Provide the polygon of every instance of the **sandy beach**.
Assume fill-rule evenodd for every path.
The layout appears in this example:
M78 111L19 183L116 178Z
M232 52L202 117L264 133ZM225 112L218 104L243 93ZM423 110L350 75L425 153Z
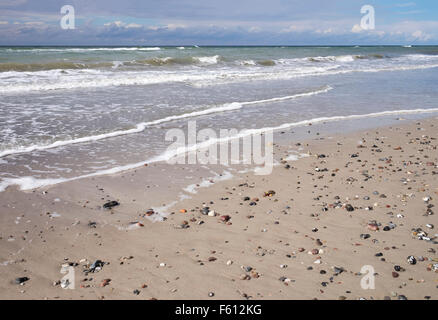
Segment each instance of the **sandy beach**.
M270 175L258 176L250 172L236 174L230 179L218 177L205 188L192 187L191 197L178 197L179 183L149 184L165 172L170 176L184 175L187 167L158 163L114 175L88 178L24 192L11 187L0 194L0 299L349 299L437 299L438 283L437 227L436 210L438 191L437 117L344 135L317 137L307 140L275 144L274 151L278 164ZM73 267L74 278L67 283L63 280L62 265ZM192 170L194 184L206 174L201 167ZM365 276L373 278L374 289L361 285Z

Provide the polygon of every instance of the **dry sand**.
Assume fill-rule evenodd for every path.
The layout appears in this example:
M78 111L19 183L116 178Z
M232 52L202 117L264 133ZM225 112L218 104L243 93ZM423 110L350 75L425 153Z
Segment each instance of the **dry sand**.
M148 209L156 204L170 205L176 198L176 189L147 184L151 176L185 169L164 164L158 164L112 176L80 180L27 192L18 191L12 188L0 194L0 299L315 299L438 299L438 260L436 239L438 221L435 214L438 195L438 123L436 118L424 120L342 136L319 138L296 145L275 147L276 158L288 158L291 148L310 155L295 161L284 161L268 176L256 176L250 173L236 175L233 179L215 183L211 187L198 189L191 199L185 199L166 209L169 213L165 221L152 223L155 213L147 216ZM74 267L74 290L60 288L61 266L67 263ZM375 272L374 289L362 289L360 269L368 264ZM101 208L108 200L116 200L121 204L109 210ZM87 273L95 260L103 261L102 269ZM17 277L28 277L21 285L14 282ZM204 215L200 210L215 212L216 216ZM407 256L413 256L417 263L409 264Z

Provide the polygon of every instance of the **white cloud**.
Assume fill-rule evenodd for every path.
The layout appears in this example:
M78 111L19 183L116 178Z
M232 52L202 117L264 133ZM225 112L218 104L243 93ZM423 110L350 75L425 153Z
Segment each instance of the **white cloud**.
M328 34L333 33L333 29L331 28L330 28L323 30L318 29L314 32L321 34Z
M110 23L105 23L104 26L109 27L116 26L114 27L123 28L128 28L126 29L133 28L141 28L142 26L142 25L134 23L132 23L128 24L122 21L118 20L117 21L109 22Z
M251 33L256 33L261 31L261 28L256 26L252 26L254 27L251 27L247 30Z
M7 25L8 23L8 21L0 21L0 25Z
M142 25L134 23L129 23L131 24L126 25L126 28L141 28L142 26Z
M170 30L173 30L182 28L186 28L187 27L183 24L169 24L164 27Z
M433 37L432 36L420 30L417 30L411 34L416 40L425 41L429 40Z
M359 26L361 25L356 24L352 27L351 32L356 33L360 33L363 29Z
M23 24L28 25L44 25L44 23L39 21L28 21L30 22L26 22Z
M396 4L396 7L409 7L416 6L416 3L414 2L410 2L406 3Z
M0 0L0 5L3 6L18 6L26 3L28 1L26 0Z

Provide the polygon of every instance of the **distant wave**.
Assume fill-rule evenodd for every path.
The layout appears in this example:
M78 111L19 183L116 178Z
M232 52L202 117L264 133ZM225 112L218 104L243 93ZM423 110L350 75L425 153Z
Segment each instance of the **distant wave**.
M10 52L77 52L75 53L98 51L158 51L162 49L159 47L99 47L89 47L87 48L6 48L4 49L0 48L0 51L5 50L3 51Z
M380 59L389 58L384 55L378 54L370 54L368 55L351 55L329 56L321 56L311 57L305 58L308 60L314 62L351 62L356 60L375 59Z
M42 63L22 63L10 62L0 63L0 72L10 72L8 71L25 72L43 71L54 70L66 70L89 69L112 68L117 68L123 66L154 66L177 65L191 65L189 64L197 65L211 65L219 63L223 58L218 55L213 56L175 57L166 57L162 58L156 57L147 59L128 61L102 62L94 63L71 62L67 61L61 61Z
M360 72L370 73L377 72L404 71L437 68L438 63L419 64L373 67L367 67L344 69L339 69L339 66L335 65L268 70L269 71L257 70L246 72L241 72L238 70L216 70L208 72L159 72L143 71L109 72L85 70L78 70L76 74L69 74L64 78L60 76L62 71L56 70L53 76L41 73L37 75L25 74L21 76L20 82L10 80L14 75L7 73L2 76L0 72L0 83L5 79L4 83L0 86L0 94L15 94L25 92L33 92L53 90L68 90L84 88L97 88L113 86L147 85L163 83L180 82L185 82L197 87L207 86L249 81L266 80L284 80L303 77L333 75ZM30 77L38 77L34 80Z
M129 67L145 66L195 65L208 66L217 64L221 62L229 62L229 65L258 66L273 67L277 65L286 65L299 67L304 66L306 62L315 62L315 64L328 63L346 63L363 60L387 59L397 61L409 61L415 58L420 59L429 60L438 59L438 56L434 55L411 54L398 57L391 57L380 54L370 54L366 55L350 55L328 56L316 56L300 58L258 59L234 60L218 55L210 56L187 56L149 57L142 59L138 59L125 61L121 60L115 61L88 62L74 61L62 61L30 63L10 62L6 62L0 63L0 73L13 71L20 72L32 72L56 70L99 69L111 68L115 71L120 67L128 67L121 70L129 71ZM112 49L121 51L126 50L131 51L136 50L155 51L161 48L116 48ZM73 48L67 50L100 50L107 50L102 48L86 49ZM57 49L28 49L31 50L59 50Z
M178 64L185 65L195 64L199 64L210 65L219 63L223 58L218 55L213 56L204 56L196 57L198 56L190 57L192 56L182 57L169 57L159 58L157 57L148 59L129 61L131 62L125 62L122 64L126 66L139 65L145 65L158 66Z
M140 167L146 164L157 162L166 161L183 154L201 149L216 144L225 143L231 140L239 139L251 135L277 131L295 127L300 127L312 124L369 118L396 115L410 114L433 113L438 112L438 108L430 109L395 110L364 114L359 114L342 116L324 117L309 119L291 123L287 123L274 127L268 127L256 129L251 129L242 131L234 136L224 138L212 139L193 145L170 151L167 151L151 159L136 163L125 165L103 170L88 174L69 178L43 179L38 179L30 176L15 178L4 178L0 183L0 192L4 191L9 186L14 185L18 185L21 190L29 190L37 188L86 178L103 175L113 174Z
M0 151L0 157L14 154L45 150L73 144L83 143L88 142L101 140L124 135L128 135L142 132L148 127L164 123L183 119L196 117L211 114L241 109L243 106L289 100L328 92L334 88L327 86L317 90L283 97L278 97L262 100L243 102L234 102L211 108L179 115L174 115L152 121L139 123L133 129L121 130L73 139L67 140L61 140L45 145L33 145Z
M87 63L70 62L51 62L47 63L0 63L0 72L6 72L10 71L25 72L40 71L68 69L74 70L77 69L90 69L110 67L114 66L114 62Z

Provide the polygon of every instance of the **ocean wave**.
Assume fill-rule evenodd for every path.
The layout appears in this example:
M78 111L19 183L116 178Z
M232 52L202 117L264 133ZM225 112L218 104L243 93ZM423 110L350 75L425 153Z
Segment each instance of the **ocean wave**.
M42 63L20 63L10 62L0 63L0 73L13 71L18 72L32 72L37 71L60 70L92 69L109 68L125 66L154 66L177 65L191 65L189 64L197 65L211 65L216 64L223 60L223 57L216 55L215 56L173 57L156 57L147 59L128 61L101 62L97 63L86 63L62 61Z
M167 161L177 156L190 152L205 148L211 145L223 143L248 136L283 130L295 127L300 127L312 124L362 119L385 116L400 115L430 113L434 113L438 112L438 108L433 108L429 109L393 110L364 114L358 114L342 116L322 117L304 120L296 122L287 123L274 127L267 127L256 129L250 129L242 131L236 135L224 138L212 139L193 145L165 152L151 159L143 161L94 172L89 174L68 178L44 179L38 179L30 176L14 178L4 178L0 183L0 192L5 191L7 187L14 185L18 186L20 190L28 190L81 179L104 175L114 174L140 167L150 163Z
M8 48L2 50L8 52L75 52L75 53L99 51L158 51L162 49L159 47L98 47L90 47L88 48ZM0 52L2 49L0 47Z
M214 56L203 56L171 57L155 57L150 59L136 60L123 63L127 66L136 65L146 65L157 66L172 65L176 64L183 65L198 64L209 65L217 64L224 58L218 55Z
M174 115L152 121L139 123L130 129L124 130L118 130L101 134L66 140L60 140L49 144L41 145L34 145L18 147L13 149L7 149L0 152L0 158L9 155L23 153L27 153L35 151L40 151L75 144L97 141L114 137L133 134L142 132L148 127L174 121L222 112L234 111L240 109L244 106L266 103L283 101L288 100L325 93L333 89L331 86L326 86L320 89L288 96L271 98L270 99L242 102L232 102L198 111L196 111L179 115Z
M197 69L176 71L166 70L166 72L150 70L144 71L120 71L88 69L67 71L58 69L54 70L33 72L8 72L0 73L0 94L17 94L25 92L36 92L54 90L68 90L137 85L150 85L154 84L184 82L197 87L249 81L270 80L286 80L296 78L314 76L322 76L362 72L368 73L377 72L403 71L436 68L438 64L433 61L424 61L428 63L419 64L412 60L410 64L374 66L354 66L350 68L343 68L339 65L335 64L316 66L292 66L285 68L281 67L263 70L258 68L243 70L236 69L202 70Z
M274 80L285 80L304 77L315 76L326 76L344 74L359 72L367 73L384 72L405 71L437 68L438 64L424 64L416 65L392 66L373 67L375 68L366 67L347 69L340 69L338 65L332 65L324 67L314 68L301 68L297 70L280 70L277 72L255 72L249 75L244 73L237 74L225 75L212 79L203 78L203 81L193 81L192 85L196 87L200 87L247 81Z
M329 56L320 56L304 58L309 61L314 62L352 62L356 60L375 59L379 59L390 58L386 56L379 54L371 54L367 55L351 55Z
M12 71L21 72L44 71L51 70L62 70L69 69L73 70L78 69L93 69L110 67L114 66L114 62L87 63L71 62L51 62L47 63L0 63L0 72L8 72Z

